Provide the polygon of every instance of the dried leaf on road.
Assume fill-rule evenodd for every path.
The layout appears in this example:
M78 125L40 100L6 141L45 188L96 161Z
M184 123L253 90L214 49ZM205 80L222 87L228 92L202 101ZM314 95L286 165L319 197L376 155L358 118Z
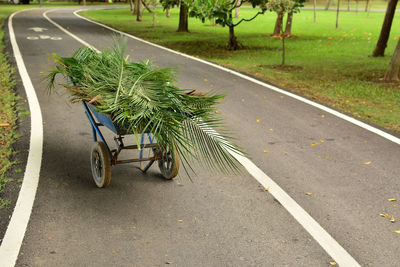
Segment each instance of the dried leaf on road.
M367 161L369 162L364 162L365 165L370 165L371 163L371 161Z
M259 123L260 121L260 119L256 119L256 122Z
M268 187L264 188L265 191L269 191L270 187L269 185Z
M334 261L332 261L331 260L330 265L334 266L338 264Z
M312 194L311 192L306 192L305 194L309 196L313 195Z
M0 123L0 127L8 127L11 125L8 123Z
M393 232L400 234L400 230L396 230Z
M388 201L393 202L393 201L397 201L397 199L395 198L389 198Z
M206 78L204 78L204 82L208 82L208 79Z
M181 223L184 221L182 220L176 220Z
M395 219L393 215L392 215L390 219L390 222L394 223L395 221Z
M268 153L269 151L268 150L264 150L264 153Z

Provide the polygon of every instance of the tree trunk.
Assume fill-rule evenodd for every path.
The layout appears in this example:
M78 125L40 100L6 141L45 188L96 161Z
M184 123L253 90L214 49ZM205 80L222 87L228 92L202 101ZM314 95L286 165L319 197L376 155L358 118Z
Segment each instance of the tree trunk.
M292 35L291 31L293 18L293 14L292 12L288 14L288 16L285 28L285 34L286 36L290 36Z
M166 17L169 18L170 18L171 14L170 12L170 8L167 8L166 11Z
M83 0L83 6L86 6L86 0ZM29 2L28 1L28 3L29 3Z
M137 1L139 0L131 0L133 5L133 9L132 12L133 16L137 15Z
M145 8L149 13L152 13L152 11L145 2L144 0L141 0L141 2Z
M134 7L132 6L134 6L132 1L134 0L129 0L130 8L131 11L133 11Z
M238 0L236 4L235 13L235 18L238 18L239 16L240 10L241 0Z
M285 35L283 31L283 27L281 31L282 32L281 36L282 44L282 60L281 65L283 66L285 63Z
M330 5L331 0L327 0L325 8L325 10L328 10Z
M313 1L314 15L314 23L318 22L316 20L316 0Z
M393 55L392 58L391 62L385 74L384 79L386 81L400 81L400 38L399 40Z
M237 50L239 47L239 43L238 45L237 39L234 33L234 26L232 25L228 25L229 29L229 35L228 50ZM229 13L229 17L232 21L232 12Z
M376 57L379 56L384 56L384 52L386 47L387 47L387 42L389 38L392 23L393 19L396 9L396 7L398 0L389 0L384 20L379 38L375 49L373 52L372 56Z
M189 32L188 27L188 8L186 4L182 1L180 5L180 10L179 21L178 32Z
M336 30L338 27L339 13L340 4L340 0L337 0L337 7L336 22Z
M282 13L278 13L278 14L275 25L273 34L271 35L274 36L280 36L281 32L282 25L283 21L283 13L281 12Z
M140 21L138 22L142 21L141 6L141 2L140 0L136 0L135 2L136 4L136 8L137 16L136 21Z
M369 1L371 0L367 0L366 3L365 12L368 12L369 5Z
M356 0L356 14L358 14L358 0Z

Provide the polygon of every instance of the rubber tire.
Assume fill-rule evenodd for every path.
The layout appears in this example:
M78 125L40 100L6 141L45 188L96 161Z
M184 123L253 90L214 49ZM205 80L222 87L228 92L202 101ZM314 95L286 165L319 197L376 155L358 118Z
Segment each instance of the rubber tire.
M162 159L158 160L158 164L160 171L162 175L165 179L170 180L174 178L178 175L180 166L180 158L176 151L174 151L172 157L172 163L170 168L168 169L166 169L164 164L165 162L165 160L163 156ZM162 153L165 154L165 152Z
M90 157L91 167L93 179L98 188L103 188L109 185L111 180L111 161L110 154L106 146L103 142L94 142L91 148L91 153ZM96 152L99 157L99 158L101 165L102 171L99 176L97 172L96 165L96 159L94 159L95 155Z

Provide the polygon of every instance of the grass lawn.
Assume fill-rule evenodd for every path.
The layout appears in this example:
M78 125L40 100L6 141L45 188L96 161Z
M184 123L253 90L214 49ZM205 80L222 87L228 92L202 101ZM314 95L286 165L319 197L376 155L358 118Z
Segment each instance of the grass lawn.
M272 38L267 35L272 33L276 16L274 13L268 13L248 23L243 23L235 29L239 41L244 45L244 49L236 51L229 51L225 49L228 38L228 29L218 26L213 26L211 22L202 23L194 18L189 19L189 33L176 33L178 22L178 10L173 8L171 18L167 18L160 8L157 11L154 28L152 17L149 13L144 12L143 22L136 22L128 9L84 11L83 15L87 17L167 47L212 61L227 67L245 72L313 99L400 133L400 85L384 83L380 80L389 63L400 34L400 18L394 18L392 31L386 52L388 56L381 58L370 57L379 35L384 13L368 13L340 12L339 29L335 29L335 11L317 11L317 23L313 23L313 11L303 10L294 17L292 33L296 36L286 39L287 66L283 68L279 65L281 61L281 42L279 38ZM249 9L241 9L241 16L248 17L256 11Z
M346 9L350 6L350 9L356 9L360 12L365 12L367 1L365 0L360 1L352 0L340 0L339 4L341 9ZM388 1L380 0L370 0L368 4L368 8L369 10L380 9L386 9ZM327 0L317 0L316 3L316 7L319 8L325 8L326 6ZM329 7L331 9L336 9L337 7L337 0L331 0ZM313 0L304 3L304 6L308 8L313 8Z
M21 5L17 5L1 4L0 2L0 126L0 152L0 209L6 207L11 203L8 201L3 199L1 194L7 182L12 180L4 176L6 172L14 163L11 159L16 152L12 149L12 144L18 136L16 123L18 115L23 115L27 113L22 111L18 107L17 102L18 98L13 89L15 82L13 75L15 71L9 64L7 60L8 55L5 52L5 45L3 41L4 35L4 23L7 17L14 12L20 10L32 8L38 8L39 4ZM56 2L58 3L44 3L42 7L57 7L77 5L77 3ZM89 6L93 4L88 1L87 5ZM96 5L101 3L92 3Z

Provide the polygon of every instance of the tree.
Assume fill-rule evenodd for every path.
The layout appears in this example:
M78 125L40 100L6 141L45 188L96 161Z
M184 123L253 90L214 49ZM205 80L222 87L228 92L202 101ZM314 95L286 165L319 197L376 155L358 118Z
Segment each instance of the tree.
M278 17L280 13L282 17L283 18L285 14L292 14L298 11L300 9L298 8L302 6L303 1L301 0L297 2L290 0L269 0L265 7L269 10L278 13ZM285 32L281 26L281 37L280 35L282 42L282 60L281 65L285 65Z
M340 0L337 0L337 4L336 19L336 30L338 27L339 16L340 4Z
M283 18L284 14L282 13L277 13L277 17L274 28L273 34L271 36L275 37L280 36L283 22Z
M183 0L182 2L181 0L180 6L179 23L178 30L176 31L181 32L189 32L188 27L188 7Z
M385 74L384 79L386 81L400 81L400 39L399 39L390 64Z
M392 23L393 19L396 9L396 7L398 0L389 0L384 20L380 34L375 50L373 52L372 56L376 57L380 56L384 56L384 52L387 46L387 42L389 38Z
M187 5L191 3L191 0L160 0L160 2L163 7L167 12L167 17L170 17L169 9L174 7L175 6L179 6L180 8L179 21L178 28L177 32L189 32L188 27L188 23L189 5Z
M190 8L190 16L198 18L204 23L206 19L212 19L216 18L216 23L223 26L223 27L227 26L229 29L229 39L227 47L230 50L238 50L241 46L237 40L234 31L235 27L239 25L243 22L248 22L253 20L259 15L264 14L266 10L265 5L266 0L242 0L239 5L237 0L193 0L192 4ZM243 18L236 22L233 21L233 16L232 14L233 10L241 6L245 2L251 3L253 7L259 6L260 10L251 17L249 18Z
M141 6L141 0L135 0L135 7L137 18L136 16L136 21L142 21Z
M330 5L331 0L327 0L325 8L325 10L328 10Z
M291 13L288 13L287 22L286 21L285 32L285 36L290 36L288 37L292 36L291 30L292 26L293 16L293 12L289 12Z

